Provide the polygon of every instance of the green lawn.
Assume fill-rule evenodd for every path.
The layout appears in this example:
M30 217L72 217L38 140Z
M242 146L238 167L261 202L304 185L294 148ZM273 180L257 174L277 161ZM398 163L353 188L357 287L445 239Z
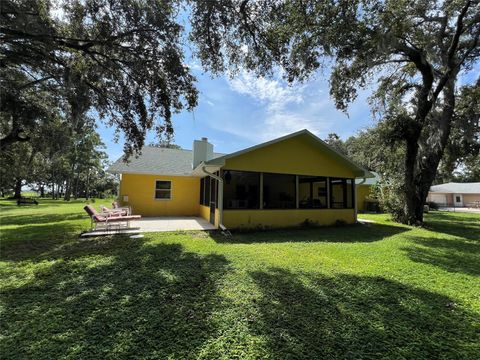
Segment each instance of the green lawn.
M114 237L79 240L78 233L89 226L80 202L42 201L39 206L16 207L13 202L1 201L1 359L39 359L106 358L111 359L152 358L250 358L283 359L287 358L342 359L376 358L475 359L480 355L480 215L430 212L426 217L426 228L413 228L392 223L385 215L363 215L378 222L368 226L320 228L236 234L231 238L203 233L148 234L142 239Z

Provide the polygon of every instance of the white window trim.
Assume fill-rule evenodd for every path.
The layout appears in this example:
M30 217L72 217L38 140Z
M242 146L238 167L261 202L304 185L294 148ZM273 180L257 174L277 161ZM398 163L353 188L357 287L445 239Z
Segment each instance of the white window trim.
M171 201L173 198L173 181L169 179L155 179L154 186L154 192L153 197L155 201ZM159 190L167 190L165 189L157 189L156 186L156 182L159 181L170 182L170 197L168 198L156 198L156 191Z

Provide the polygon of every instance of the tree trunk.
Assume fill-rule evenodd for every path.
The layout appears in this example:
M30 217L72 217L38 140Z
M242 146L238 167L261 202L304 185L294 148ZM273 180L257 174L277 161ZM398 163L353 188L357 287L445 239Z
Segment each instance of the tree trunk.
M41 184L43 185L40 185L39 189L40 193L40 197L43 198L45 197L45 185Z
M90 191L89 187L90 185L90 169L87 169L87 173L86 184L85 194L86 200L88 200L90 195L89 193Z
M14 193L14 198L17 199L21 198L22 180L23 179L17 179L15 180Z
M78 193L78 189L79 177L78 172L77 175L75 177L74 194L74 198L77 199L79 195Z
M442 112L437 117L433 133L428 140L428 145L424 144L423 151L419 151L419 142L420 136L407 139L407 145L405 163L405 190L406 202L404 212L405 217L402 222L412 225L419 225L423 223L423 210L429 190L435 178L440 160L442 159L450 134L455 105L455 80L456 76L452 76L445 85L443 92L443 101Z
M70 201L71 197L71 180L69 179L67 179L65 187L65 190L64 201Z
M416 172L416 161L419 148L418 142L419 134L417 132L408 139L407 138L405 164L405 205L403 218L398 220L404 223L411 225L417 225L423 223L423 202L421 201L421 197L418 191L418 188Z

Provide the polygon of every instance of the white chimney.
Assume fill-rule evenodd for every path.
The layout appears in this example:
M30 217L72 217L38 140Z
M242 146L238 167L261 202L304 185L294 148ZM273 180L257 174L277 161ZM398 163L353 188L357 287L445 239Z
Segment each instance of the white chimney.
M213 145L209 143L207 138L203 136L201 140L194 140L193 147L193 167L194 169L202 162L210 160L213 158Z

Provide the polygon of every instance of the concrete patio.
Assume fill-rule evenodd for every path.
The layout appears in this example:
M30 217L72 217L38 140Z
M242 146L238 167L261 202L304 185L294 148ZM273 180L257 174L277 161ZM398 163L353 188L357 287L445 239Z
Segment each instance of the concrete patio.
M126 224L122 224L122 226L112 226L107 229L103 228L85 232L80 235L83 238L121 234L134 236L141 233L152 232L190 231L202 231L215 230L215 226L210 223L201 217L145 217L140 220L132 221L131 220L129 228L122 227Z
M140 232L161 232L189 230L215 230L215 226L204 219L200 217L145 217L140 220L135 221L131 221L130 226L133 227L138 227Z

